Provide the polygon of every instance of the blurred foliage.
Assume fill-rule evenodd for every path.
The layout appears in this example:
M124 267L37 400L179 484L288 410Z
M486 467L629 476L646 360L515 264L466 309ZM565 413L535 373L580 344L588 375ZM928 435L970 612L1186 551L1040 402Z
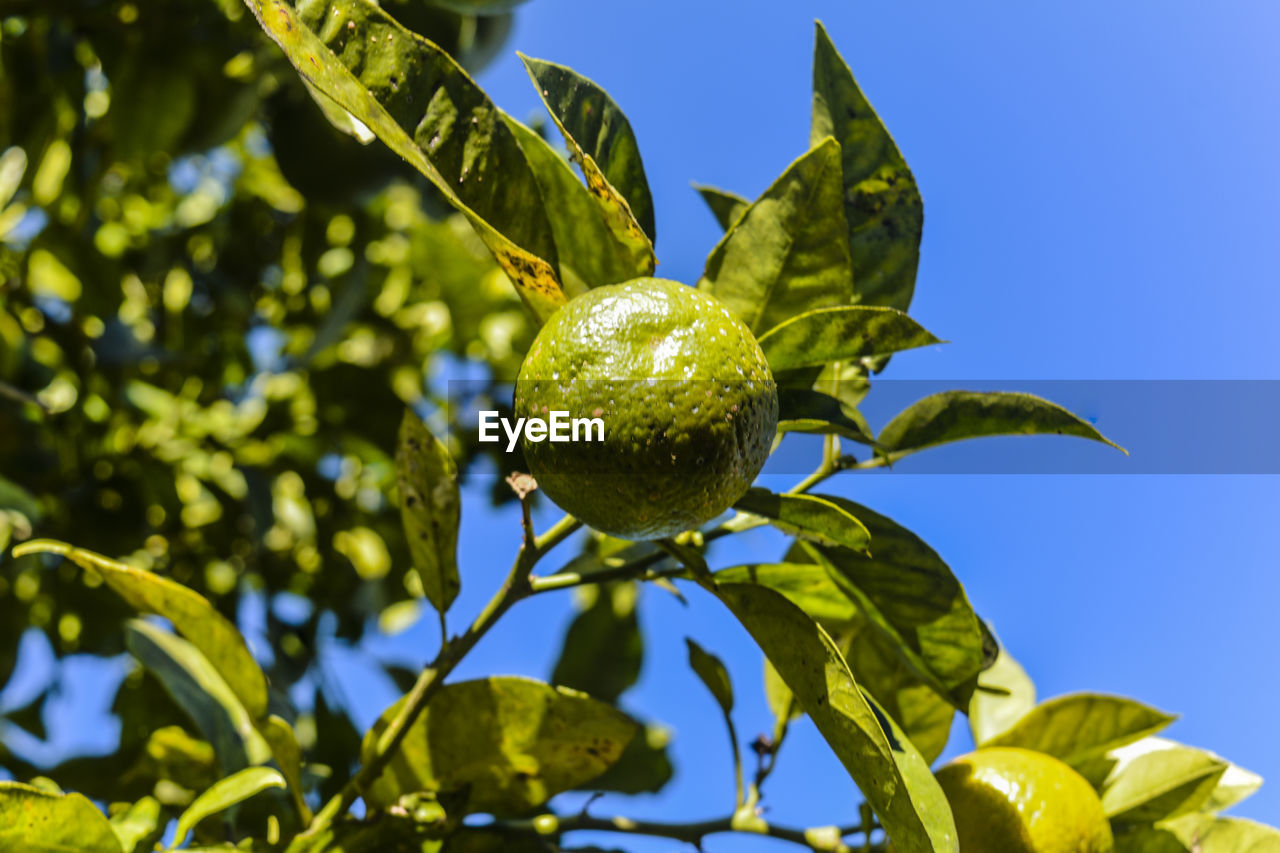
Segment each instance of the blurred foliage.
M307 673L316 692L299 727L337 756L353 756L358 735L333 695L325 699L317 653L329 632L351 643L389 607L422 596L392 496L396 431L406 403L442 428L452 359L473 359L492 368L476 390L513 375L533 330L516 295L469 226L438 203L431 189L381 144L367 145L333 128L242 4L233 0L139 3L86 0L0 1L0 546L35 535L69 539L193 587L234 620L247 594L304 596L311 606L297 619L266 607L272 701L293 718L286 696ZM112 708L124 722L118 752L63 765L58 778L93 797L142 796L163 778L162 802L178 805L213 779L213 760L179 727L192 725L150 674L126 677ZM0 559L0 686L10 678L20 634L29 626L43 632L57 655L122 653L127 608L68 562L53 572L7 554ZM388 0L386 7L476 72L494 57L511 29L511 14L477 17L409 0ZM0 748L0 765L25 779L27 764ZM38 728L43 695L14 719ZM477 448L453 446L450 451L464 468L476 460Z

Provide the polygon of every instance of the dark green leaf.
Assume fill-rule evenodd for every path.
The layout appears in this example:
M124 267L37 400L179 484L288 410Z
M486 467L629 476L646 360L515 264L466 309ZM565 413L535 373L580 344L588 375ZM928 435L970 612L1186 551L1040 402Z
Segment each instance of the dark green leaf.
M878 441L893 459L939 444L985 436L1050 434L1071 435L1102 442L1123 450L1104 436L1089 423L1060 406L1030 394L1014 392L989 392L947 391L924 398L898 414L881 432Z
M1002 647L994 665L982 672L978 679L978 688L974 692L969 704L969 724L974 741L979 747L1005 731L1032 709L1036 701L1036 691L1033 683L1019 663ZM983 687L991 688L997 692L986 691Z
M706 203L723 230L727 230L737 221L750 205L750 200L731 192L706 185L693 184L693 186Z
M1173 721L1174 717L1126 698L1099 694L1081 693L1055 698L1039 704L1003 733L985 742L984 746L1006 746L1027 748L1047 753L1074 767L1082 766L1093 759L1159 731Z
M433 5L442 7L464 15L494 15L508 12L528 1L526 0L428 0Z
M598 85L568 67L520 55L528 73L584 175L587 185L616 241L631 250L633 267L641 274L650 275L654 269L653 244L655 237L653 205L638 146L628 120L612 98Z
M605 702L616 702L623 692L636 683L643 663L644 640L639 628L636 607L638 588L634 581L581 587L580 611L568 629L551 680L555 684L582 691Z
M151 849L162 833L165 823L161 821L161 805L154 797L146 796L112 814L109 821L120 845L124 853L143 853Z
M872 445L875 440L865 419L857 408L846 404L837 398L814 390L794 388L779 388L779 420L777 428L779 433L789 432L838 435L863 444Z
M0 781L0 850L36 853L122 853L121 846L106 817L85 797L76 793L61 795L51 794L31 786L13 782Z
M174 845L180 844L201 820L223 811L269 788L286 788L286 780L277 770L266 767L249 767L222 779L198 796L178 818L174 838Z
M668 728L649 722L627 745L615 763L601 775L578 787L583 790L628 794L655 793L661 790L674 775L674 769L667 751L672 736Z
M402 523L415 566L418 571L426 597L442 613L448 610L460 591L460 580L456 557L461 504L456 467L446 448L411 411L406 410L400 425L396 464Z
M734 705L734 695L732 685L728 671L721 660L716 656L708 652L690 638L686 638L689 666L708 689L726 716L731 713Z
M740 565L723 569L714 573L717 583L755 583L779 592L834 634L846 627L857 615L856 607L838 588L828 572L821 566L811 562L787 562L789 563Z
M758 335L805 310L849 303L852 296L852 275L841 200L840 147L829 138L794 162L740 217L709 255L700 287L721 300Z
M404 814L381 812L363 820L344 818L317 832L295 837L284 853L409 853L439 853L445 843L439 839L440 831L434 824L418 822L412 814Z
M911 302L915 282L923 224L923 203L913 175L893 140L859 88L848 65L842 60L821 23L817 24L813 80L814 96L811 141L815 146L828 137L834 137L841 145L844 210L847 220L857 302L866 305L881 305L906 310Z
M785 320L759 337L759 342L773 371L823 365L836 361L853 361L869 356L882 355L941 342L907 315L897 309L869 306L837 306L807 311Z
M619 242L602 217L596 200L573 171L569 163L539 134L509 116L504 117L515 134L537 179L556 243L562 282L569 296L577 295L592 287L625 281L645 273L644 265L637 266L631 248Z
M371 808L385 808L395 803L402 793L422 792L466 795L465 811L512 815L539 806L559 792L584 785L612 765L639 729L635 722L612 707L575 691L517 677L496 677L445 685L413 724L382 775L364 793ZM361 757L367 762L404 699L387 710L364 738Z
M216 610L203 596L169 579L129 566L96 553L51 540L32 540L13 549L14 557L32 553L54 553L69 559L103 581L137 611L165 617L204 656L234 693L252 719L265 715L267 704L266 680L236 627Z
M1109 818L1129 823L1145 823L1176 817L1200 810L1208 801L1229 766L1227 762L1210 753L1158 738L1147 738L1112 752L1118 763L1100 791L1104 808Z
M254 727L252 718L220 674L194 645L177 636L141 620L131 620L127 626L126 643L131 653L162 683L177 705L187 711L206 741L211 744L224 774L266 761L271 753L266 742Z
M816 622L778 593L754 584L719 584L716 592L749 632L788 685L868 801L899 853L959 852L955 829L948 803L924 760L891 720L864 696L831 638Z
M867 529L857 517L838 501L827 496L804 494L777 494L763 488L753 487L734 504L735 508L764 518L783 531L812 541L845 547L857 551L865 551L870 537Z
M543 321L567 300L555 273L554 241L534 179L523 153L499 111L447 53L397 24L369 0L305 0L305 20L318 24L323 38L303 23L304 18L283 0L244 0L269 36L278 44L306 82L345 109L432 182L450 204L468 219L536 317Z

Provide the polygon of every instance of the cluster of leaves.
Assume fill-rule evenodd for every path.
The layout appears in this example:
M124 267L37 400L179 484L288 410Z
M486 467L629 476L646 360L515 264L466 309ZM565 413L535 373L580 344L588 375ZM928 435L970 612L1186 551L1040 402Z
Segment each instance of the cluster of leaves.
M304 715L284 697L313 660L320 611L334 611L345 637L402 600L424 598L444 617L464 580L457 565L458 471L475 453L441 444L414 414L398 412L429 398L420 363L441 348L486 358L500 378L536 323L582 290L653 272L654 212L633 132L619 108L599 86L561 65L524 61L583 178L540 133L504 114L439 43L370 0L246 0L332 126L379 139L423 178L376 194L357 213L302 196L252 119L221 143L242 164L235 195L189 203L164 159L90 160L67 185L68 166L39 166L17 203L48 207L46 228L17 252L3 298L17 364L6 385L23 404L11 417L17 441L10 532L74 530L70 538L130 556L121 562L45 538L17 546L9 570L20 624L55 625L65 648L108 649L122 613L95 606L103 637L55 609L105 584L140 618L119 631L142 668L116 701L134 747L109 778L110 816L46 778L0 787L1 840L127 852L148 849L176 817L173 843L286 850L556 851L574 830L642 831L693 842L720 830L766 833L820 850L843 850L853 827L788 828L765 821L756 806L792 719L807 714L863 793L867 843L907 852L957 850L950 809L929 769L946 744L955 712L968 713L978 745L1017 745L1059 756L1097 785L1124 851L1224 851L1277 843L1275 831L1215 815L1255 789L1260 780L1210 754L1152 737L1171 718L1120 697L1071 696L1036 705L1031 685L978 616L948 565L916 535L868 508L812 489L847 468L877 467L943 442L1000 434L1065 434L1106 441L1088 422L1031 395L956 391L920 400L873 435L857 406L893 352L938 342L909 315L924 211L913 175L822 28L817 31L811 147L754 202L708 187L701 191L725 229L700 282L753 328L784 388L780 431L825 435L822 464L787 494L751 489L727 521L669 542L633 544L591 535L577 558L553 574L533 575L537 562L576 529L570 518L538 537L529 522L510 577L467 632L453 638L362 739L320 731L324 696ZM684 826L553 814L551 800L565 790L654 791L671 776L660 733L616 707L641 668L637 584L692 580L733 613L763 650L775 730L753 781L743 779L729 673L713 654L690 643L690 663L724 712L737 759L738 807L728 818ZM550 684L520 678L444 681L482 634L521 598L571 586L586 590ZM6 47L71 43L68 82L121 101L92 22L112 33L137 24L138 13L68 2L66 9L5 19ZM303 627L280 623L265 672L226 613L243 583L308 596L316 606ZM707 543L767 523L793 537L781 563L709 567ZM217 22L241 48L220 71L263 97L263 79L286 88L273 57L225 4ZM243 347L244 330L261 324L283 335L268 363ZM113 109L87 106L61 132L92 136ZM82 536L80 509L144 512L101 521L111 532ZM513 285L527 316L477 280ZM182 115L130 99L137 118ZM839 452L842 437L869 448L862 462ZM95 256L93 264L72 261L87 234ZM67 767L49 774L91 795ZM23 180L25 152L0 169ZM361 821L343 815L358 796L369 810ZM493 321L506 315L504 349L494 342ZM51 574L76 593L42 587Z

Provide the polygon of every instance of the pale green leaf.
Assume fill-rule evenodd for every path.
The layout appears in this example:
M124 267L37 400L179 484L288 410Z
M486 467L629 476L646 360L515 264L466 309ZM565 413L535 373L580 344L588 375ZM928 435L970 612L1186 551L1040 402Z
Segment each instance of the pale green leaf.
M845 547L857 551L865 551L870 537L867 529L856 515L838 501L828 496L805 494L777 494L763 488L753 487L734 504L736 509L762 517L784 532L812 541Z
M404 532L427 599L442 613L447 611L460 592L460 579L457 562L457 549L461 504L456 467L446 448L425 426L413 412L406 410L401 422L396 457L397 481Z
M798 314L816 308L845 304L851 301L853 281L841 201L840 146L828 138L793 163L774 184L741 215L710 254L699 286L721 300L757 335Z
M124 853L143 853L151 849L164 827L161 821L161 804L154 798L147 795L111 816L109 822Z
M129 566L96 553L53 540L32 540L13 549L14 557L32 553L53 553L65 557L101 579L138 612L162 616L169 620L178 632L200 651L234 693L252 719L265 715L267 704L266 679L236 627L213 607L207 599L187 587L155 574Z
M817 23L813 76L814 97L811 141L815 147L828 137L837 139L842 153L843 197L853 269L855 301L867 305L881 305L906 310L911 301L915 283L923 224L923 204L915 179L889 133L858 86L848 65L840 56L821 23Z
M1139 826L1116 834L1116 853L1280 853L1280 830L1244 819L1215 817L1211 815L1192 814L1159 823L1154 826Z
M1019 663L1005 648L1001 647L995 663L978 676L978 688L974 692L969 704L969 724L975 744L980 746L1008 729L1035 706L1036 693L1034 684ZM982 690L983 686L993 690Z
M1215 813L1226 809L1253 795L1263 784L1263 778L1257 774L1234 764L1230 764L1203 807L1203 811Z
M1172 722L1175 717L1123 697L1089 693L1078 693L1059 697L1040 703L1003 733L986 741L983 746L993 747L1000 746L1025 748L1047 753L1077 768L1113 750L1155 733Z
M271 715L261 727L261 731L270 748L274 758L288 784L295 807L305 824L311 820L311 812L304 799L304 792L301 781L301 750L295 731L281 716Z
M1229 765L1211 753L1160 738L1149 737L1112 751L1111 755L1117 762L1100 793L1107 816L1115 820L1134 823L1152 822L1176 817L1200 810L1206 804Z
M754 584L718 584L717 594L749 632L778 671L868 801L899 853L958 852L958 844L949 806L928 765L890 718L863 695L832 639L815 621L777 592Z
M559 792L579 787L600 775L616 761L639 728L627 715L582 693L518 677L497 677L443 686L410 728L382 775L363 794L372 808L385 808L395 803L401 794L419 791L465 797L465 811L506 815L519 814L540 805ZM362 757L367 763L391 720L403 702L403 698L384 713L363 740Z
M27 853L124 853L107 817L81 794L52 794L31 786L13 782L0 781L0 850Z
M759 341L771 368L775 372L803 367L819 366L836 361L853 361L866 357L886 354L942 342L904 313L895 309L870 306L837 306L807 311L783 321L760 336Z
M286 780L277 770L266 767L249 767L220 780L197 797L178 818L171 850L181 844L200 821L225 810L267 789L286 787Z

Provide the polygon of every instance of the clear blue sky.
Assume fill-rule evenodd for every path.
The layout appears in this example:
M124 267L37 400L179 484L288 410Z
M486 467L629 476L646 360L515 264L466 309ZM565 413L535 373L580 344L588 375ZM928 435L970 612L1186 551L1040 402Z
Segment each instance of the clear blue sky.
M638 134L657 206L660 274L693 282L719 231L688 184L693 179L755 196L808 144L812 18L822 18L914 169L927 205L923 258L912 314L952 345L898 356L887 375L1001 389L1040 379L1280 379L1274 329L1280 303L1280 8L1266 2L853 3L846 1L789 3L535 0L521 9L509 55L480 78L497 103L521 118L541 108L513 50L569 64L604 85L626 110ZM1082 689L1123 693L1184 716L1167 734L1222 754L1269 778L1269 785L1233 813L1280 821L1280 739L1275 736L1278 568L1275 548L1280 482L1276 476L1107 475L914 475L901 470L887 476L847 477L837 489L914 529L950 562L978 608L1034 677L1043 697ZM715 817L730 811L733 793L726 743L712 701L684 665L686 634L727 660L738 690L738 729L746 740L771 726L760 688L760 655L727 613L693 589L687 609L661 590L649 589L641 602L649 642L641 684L623 699L629 710L672 726L678 777L660 797L602 800L594 812L669 819ZM802 824L854 821L857 793L808 723L796 727L766 792L771 818ZM507 672L547 677L570 613L568 595L547 595L521 605L467 660L461 677ZM519 537L514 512L490 513L478 482L463 513L463 588L455 622L475 612L499 582ZM349 657L337 669L365 724L394 696ZM379 652L417 664L434 651L434 628L425 623L377 645ZM780 539L759 532L713 552L716 565L780 557ZM710 852L787 850L775 841L723 836L707 843ZM668 853L678 844L603 837L636 853ZM1158 434L1116 434L1137 459ZM55 718L82 698L74 689L54 709ZM960 728L952 752L969 748ZM1106 406L1093 413L1108 430Z

